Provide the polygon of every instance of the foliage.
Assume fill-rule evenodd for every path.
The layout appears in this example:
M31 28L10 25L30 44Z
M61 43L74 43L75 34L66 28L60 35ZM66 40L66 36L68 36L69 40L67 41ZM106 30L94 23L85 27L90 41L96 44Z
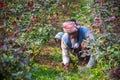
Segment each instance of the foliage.
M95 43L93 45L93 52L97 54L94 55L96 55L96 59L99 65L100 62L103 62L104 63L106 67L102 66L106 72L107 73L113 68L119 65L120 63L120 54L119 56L120 50L120 45L119 47L120 42L119 37L120 39L119 33L120 35L120 27L119 18L120 16L118 11L120 10L118 8L120 7L118 1L116 0L112 0L114 1L110 0L109 1L107 0L102 0L101 2L97 0L95 0L94 5L91 5L95 7L94 8L92 7L96 12L96 15L98 15L102 18L102 22L106 25L107 29L106 27L106 32L102 34L100 34L102 35L98 37L100 38L97 38Z
M85 0L83 1L81 0L79 2L79 4L73 5L71 6L73 6L71 10L72 10L70 18L73 18L77 20L80 24L85 26L90 27L92 21L93 22L92 20L93 16L91 13L92 11L90 7L90 5L91 1L87 0L89 1ZM89 16L89 17L88 18L88 16Z
M26 50L22 50L26 48L22 48L14 47L10 45L8 46L9 45L4 45L4 48L3 45L0 49L0 75L1 75L0 79L2 80L6 80L10 79L8 80L19 79L25 79L30 80L32 79L31 74L31 72L30 72L32 68L31 66L30 68L30 59L32 56L33 55L29 55L26 51L25 53ZM15 44L14 44L14 46L19 46Z
M37 79L37 80L42 79L49 80L53 79L66 80L94 80L103 79L103 75L104 76L104 80L109 80L105 76L108 71L115 66L117 66L120 62L119 57L120 59L120 48L119 44L120 42L119 37L120 39L119 32L120 32L119 25L120 27L119 20L119 3L116 3L118 0L85 0L35 0L0 0L0 71L1 79L13 80L14 79L32 80ZM42 48L52 39L56 32L61 31L62 31L61 25L60 27L61 22L67 19L74 18L82 25L85 24L83 25L90 26L93 21L93 17L96 15L100 15L103 21L103 22L107 27L107 32L103 34L99 37L93 45L93 52L95 53L98 64L96 68L88 70L85 74L80 74L79 69L79 67L73 66L77 69L72 71L67 74L63 72L59 71L61 70L60 65L56 66L56 64L54 65L52 69L44 66L39 68L39 64L35 64L35 58L39 58L40 53L44 53L46 51L42 51ZM50 53L48 57L56 63L60 62L61 60L61 55L60 53L61 51L57 49L53 49L54 52ZM76 60L72 60L76 63L77 63ZM46 76L47 74L47 77L43 77Z
M51 8L50 9L44 1L43 1L44 3L36 1L37 2L32 1L16 0L17 1L11 0L4 0L0 1L0 4L4 5L2 6L0 6L0 21L1 19L0 28L0 50L0 58L1 64L0 68L1 79L7 79L11 80L16 79L24 79L31 80L32 78L31 71L32 69L31 64L32 66L31 60L33 60L32 58L38 54L43 46L48 42L50 38L53 31L52 30L52 26L51 21L53 20L48 17L49 16L52 14L52 10L54 11L53 7ZM45 12L48 11L47 13Z

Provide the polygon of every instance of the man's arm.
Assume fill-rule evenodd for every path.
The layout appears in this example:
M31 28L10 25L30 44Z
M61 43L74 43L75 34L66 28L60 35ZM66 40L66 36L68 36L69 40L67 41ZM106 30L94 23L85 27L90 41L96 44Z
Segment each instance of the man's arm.
M69 49L67 45L66 44L62 38L61 43L62 53L62 57L64 65L67 64L69 64L70 60L69 53Z

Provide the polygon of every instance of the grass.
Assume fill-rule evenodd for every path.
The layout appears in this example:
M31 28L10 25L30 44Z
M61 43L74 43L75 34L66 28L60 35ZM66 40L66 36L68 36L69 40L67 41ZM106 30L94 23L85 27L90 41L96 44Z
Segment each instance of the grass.
M42 56L41 55L41 54L36 58L38 69L33 71L33 76L35 79L36 80L109 80L111 79L107 76L106 72L107 73L102 67L104 67L104 65L98 64L97 65L95 68L89 69L85 72L83 73L79 72L81 71L81 67L78 63L77 59L71 55L69 56L72 57L72 62L74 63L71 63L71 70L69 72L65 72L63 68L63 65L61 64L62 60L61 51L59 48L56 48L48 47L46 51L46 53L42 53ZM48 49L48 53L47 51ZM38 57L40 56L42 57ZM76 63L76 67L75 65Z

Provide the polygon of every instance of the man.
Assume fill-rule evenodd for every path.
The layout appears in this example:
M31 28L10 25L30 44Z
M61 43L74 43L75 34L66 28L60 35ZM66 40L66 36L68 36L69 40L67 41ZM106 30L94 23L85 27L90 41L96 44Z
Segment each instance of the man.
M82 26L78 25L75 20L69 20L67 21L62 24L64 32L65 32L63 36L62 35L61 46L62 52L62 56L64 67L66 70L69 70L70 62L70 58L69 53L70 51L76 56L78 52L82 50L83 49L85 49L85 45L81 45L82 41L89 39L92 41L94 41L94 38L89 28ZM91 53L90 58L86 67L89 68L93 66L94 64L94 55L92 54Z

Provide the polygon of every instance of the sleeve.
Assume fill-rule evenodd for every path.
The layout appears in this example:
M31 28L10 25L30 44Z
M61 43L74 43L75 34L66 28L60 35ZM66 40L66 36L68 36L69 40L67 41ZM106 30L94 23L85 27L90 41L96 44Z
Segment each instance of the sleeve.
M68 47L64 41L63 38L61 42L62 53L62 57L64 65L70 62L69 52L69 48Z

